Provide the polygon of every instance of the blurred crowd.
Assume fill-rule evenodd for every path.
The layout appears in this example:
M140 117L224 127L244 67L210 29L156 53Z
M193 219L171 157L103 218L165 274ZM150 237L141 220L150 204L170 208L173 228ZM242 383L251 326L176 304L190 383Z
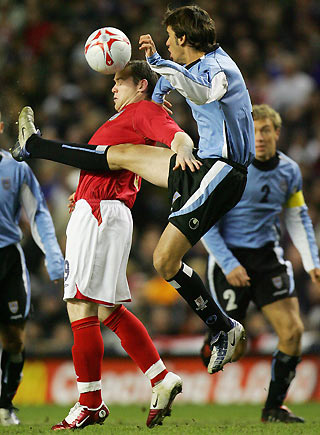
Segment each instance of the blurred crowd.
M114 114L111 89L114 79L92 71L86 63L83 52L85 40L96 29L106 26L119 27L131 39L133 51L132 58L144 58L138 47L139 34L152 34L161 56L168 57L165 45L166 33L161 23L168 2L161 0L100 0L82 1L0 0L0 66L2 83L0 105L5 126L0 145L7 150L17 138L16 119L23 105L33 106L36 122L45 138L62 138L68 141L86 143L97 127ZM318 0L240 0L231 2L219 0L198 0L197 4L207 10L216 22L219 43L237 62L247 83L253 104L268 103L281 113L283 124L279 148L297 161L302 169L304 181L304 193L314 225L317 239L320 244L320 4ZM134 240L127 274L134 301L128 307L143 320L152 336L201 336L204 332L203 325L171 287L157 275L152 265L152 253L166 222L168 210L167 192L144 182L133 209L134 225ZM70 353L72 337L62 297L62 282L58 287L50 282L45 270L41 253L32 240L26 220L22 215L22 224L25 234L23 245L31 275L33 308L28 327L27 351L35 355ZM41 185L54 221L58 239L63 251L65 244L65 229L69 218L67 206L67 198L76 188L79 171L66 166L39 160L30 163ZM287 257L293 262L297 289L306 330L305 351L320 351L320 291L316 291L303 269L299 255L284 230L283 239ZM265 351L271 328L253 307L247 319L247 329L253 351ZM173 105L175 119L197 142L197 132L188 107L176 92L168 97ZM206 252L199 242L188 254L188 263L204 278L206 271ZM103 331L107 352L117 352L119 347L108 331ZM186 1L170 1L172 7L194 3ZM190 353L199 352L191 346Z

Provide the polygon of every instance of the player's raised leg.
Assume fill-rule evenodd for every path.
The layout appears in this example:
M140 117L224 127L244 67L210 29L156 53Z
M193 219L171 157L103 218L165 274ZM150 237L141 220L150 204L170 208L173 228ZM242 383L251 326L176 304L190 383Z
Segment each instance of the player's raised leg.
M18 121L19 127L19 140L10 150L12 155L16 160L21 161L31 158L36 158L45 159L73 166L84 170L98 172L110 170L116 170L125 169L130 170L153 184L162 187L168 187L168 178L170 159L174 152L169 149L152 147L145 145L122 144L110 147L101 145L78 144L60 141L47 140L40 137L36 134L37 130L34 124L34 114L31 107L27 106L21 110Z

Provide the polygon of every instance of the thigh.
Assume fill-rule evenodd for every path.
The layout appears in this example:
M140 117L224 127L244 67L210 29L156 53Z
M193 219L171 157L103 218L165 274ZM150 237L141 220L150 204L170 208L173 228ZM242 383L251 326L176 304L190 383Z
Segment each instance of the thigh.
M170 261L171 263L175 263L181 260L185 253L191 248L191 244L182 232L175 226L169 223L163 232L155 249L154 254L155 258L160 255L162 258L166 258L166 261Z
M98 314L100 322L104 322L113 312L115 310L119 307L119 305L115 305L112 307L108 307L100 305L98 307Z
M29 274L27 269L24 255L20 244L16 244L1 249L0 256L1 267L0 286L0 321L4 324L11 324L24 322L29 313L31 296Z
M268 320L274 329L278 336L281 336L281 332L293 329L297 325L301 325L301 320L299 310L299 303L297 297L290 297L288 298L282 299L262 307L262 311L265 316Z
M107 157L108 164L111 170L124 169L132 171L151 183L161 187L168 187L168 178L170 159L174 152L167 148L154 147L145 145L122 144L120 145L112 146L108 148Z
M67 301L67 310L70 322L72 323L72 322L83 319L89 317L98 315L98 304L91 302L83 300L73 299Z
M184 171L180 170L174 171L172 169L175 163L175 155L171 159L169 177L169 199L172 203L171 212L169 216L169 222L176 226L185 236L189 241L193 245L198 242L203 235L226 213L237 204L241 198L246 182L246 174L239 170L220 160L214 159L209 159L201 160L202 166L198 171L192 172L188 168Z
M247 309L250 301L250 292L248 287L235 287L229 284L224 274L212 256L209 256L207 273L207 277L210 291L212 296L226 314L235 319L241 321L245 318Z

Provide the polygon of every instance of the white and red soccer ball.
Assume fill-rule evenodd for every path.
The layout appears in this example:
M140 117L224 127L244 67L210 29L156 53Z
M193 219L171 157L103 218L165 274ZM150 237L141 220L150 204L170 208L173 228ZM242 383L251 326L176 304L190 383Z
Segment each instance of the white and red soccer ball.
M131 44L127 36L123 32L116 28L110 27L104 27L93 32L88 38L85 44L85 57L90 67L96 71L105 74L113 74L123 69L129 61L131 56Z

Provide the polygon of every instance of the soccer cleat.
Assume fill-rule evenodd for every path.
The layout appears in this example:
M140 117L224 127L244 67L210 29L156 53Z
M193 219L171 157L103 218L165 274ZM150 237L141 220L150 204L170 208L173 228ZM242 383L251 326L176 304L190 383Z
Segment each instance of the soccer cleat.
M152 395L150 409L146 424L150 429L157 425L161 425L164 418L171 415L171 407L176 395L182 392L182 382L181 378L172 372L168 372L164 379L153 387L152 391Z
M214 337L212 339L210 345L211 351L211 355L210 360L208 366L208 371L210 374L215 373L223 369L224 365L231 361L232 356L240 339L245 339L245 331L242 325L234 319L230 319L234 326L230 331L226 332L222 331Z
M261 421L265 423L272 422L295 423L303 423L306 421L301 417L299 417L293 414L291 410L285 406L281 406L278 408L268 409L264 408L262 411Z
M203 344L200 351L200 356L205 367L207 368L210 361L211 356L211 352L210 343L212 336L210 332L205 336L205 338Z
M4 426L17 425L21 424L20 423L20 421L16 415L14 411L15 411L15 408L14 407L10 407L8 408L0 408L0 424Z
M39 130L36 129L34 123L34 114L32 108L26 105L22 110L19 116L18 123L19 132L18 136L18 140L14 146L9 150L15 160L19 161L23 161L29 158L30 156L29 152L26 149L26 143L29 138L34 134L40 134Z
M109 414L109 410L106 405L102 402L99 408L95 409L89 409L88 407L81 405L78 401L73 408L71 408L67 417L59 423L55 425L50 429L54 430L77 429L81 429L89 425L99 424L103 424L105 420Z

